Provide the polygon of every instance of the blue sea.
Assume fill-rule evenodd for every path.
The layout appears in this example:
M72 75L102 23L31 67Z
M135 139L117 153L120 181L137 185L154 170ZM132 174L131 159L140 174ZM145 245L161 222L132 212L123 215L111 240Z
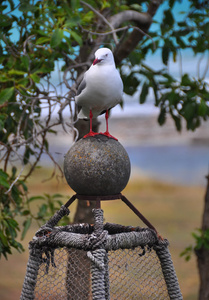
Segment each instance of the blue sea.
M183 145L150 145L142 146L138 145L125 147L130 159L132 172L132 176L138 172L143 175L161 181L173 184L188 185L197 185L206 186L206 181L205 177L209 172L209 145L200 145L187 144ZM53 151L51 151L56 161L62 166L64 160L64 156L70 147L65 147L61 144L53 144ZM49 165L50 161L46 154L42 156L42 164Z
M206 185L206 181L205 177L209 172L209 146L199 145L166 145L160 146L134 146L126 147L126 151L127 151L130 158L132 168L140 171L150 177L156 179L170 183L176 184L187 185Z

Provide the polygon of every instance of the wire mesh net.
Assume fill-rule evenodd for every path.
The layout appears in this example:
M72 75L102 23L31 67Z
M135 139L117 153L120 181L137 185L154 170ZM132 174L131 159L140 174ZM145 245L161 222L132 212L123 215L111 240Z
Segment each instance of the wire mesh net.
M46 256L42 257L44 262L39 269L35 291L35 299L40 300L55 300L59 299L70 300L83 300L92 298L91 294L90 261L86 255L86 251L82 250L62 248L57 248L59 249L55 249L53 256L53 263L51 263L51 258Z
M144 299L142 300L152 299L163 300L170 299L168 295L167 288L163 275L160 264L159 260L154 250L148 247L143 248L139 247L133 249L119 249L116 251L109 251L109 272L110 290L111 300L122 299L120 300L131 299L129 300L138 299Z
M169 299L167 289L162 272L159 260L154 250L148 247L137 247L134 249L121 249L113 251L109 251L108 255L109 259L108 265L109 269L110 300L141 299L143 300L150 299ZM74 249L58 248L53 252L43 255L43 262L39 269L35 290L35 299L46 300L62 299L67 300L92 300L91 283L91 262L87 256L87 251Z

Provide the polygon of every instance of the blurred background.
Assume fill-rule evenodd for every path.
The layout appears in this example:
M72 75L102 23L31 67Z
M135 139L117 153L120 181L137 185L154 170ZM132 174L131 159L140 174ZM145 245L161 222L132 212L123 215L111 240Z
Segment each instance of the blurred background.
M200 228L207 181L205 177L209 172L209 122L205 121L194 132L186 130L186 123L182 122L182 132L177 132L173 119L167 115L166 123L162 126L158 125L159 107L154 106L154 96L149 89L146 103L139 105L140 89L132 96L124 95L124 104L122 109L119 105L112 109L109 122L110 132L125 148L130 158L131 164L131 176L128 184L123 193L155 227L161 236L168 239L170 243L170 250L183 295L185 300L194 300L198 298L198 289L199 285L198 272L196 264L196 258L193 254L188 262L180 255L185 248L195 243L191 234L196 228ZM26 251L21 254L13 249L13 254L8 256L8 261L3 256L0 261L0 300L19 299L25 274L28 257L28 244L41 224L33 222L22 243ZM41 160L32 175L27 179L27 183L30 197L38 195L64 194L63 203L67 201L74 193L67 184L64 177L60 173L51 178L54 171L54 165L48 154L43 154ZM104 212L105 221L134 226L143 226L142 222L120 200L102 203L102 208ZM59 124L56 128L57 134L49 134L48 141L50 146L49 153L62 168L65 153L69 150L73 142L73 134L64 132L63 127ZM193 77L197 77L197 73L201 70L201 65L205 69L208 60L207 56L202 59L200 68L196 68L200 60L200 56L194 56L190 48L184 51L184 55L179 68L179 63L169 59L168 67L174 77L180 78L179 69ZM146 64L156 70L162 68L161 54L158 50L153 54L148 54L146 58ZM179 12L188 10L189 1L182 1L174 7L174 13L179 13L177 19L181 20L182 14ZM155 17L156 21L161 20L163 11L170 6L167 0L159 9ZM52 73L52 83L59 82L59 75L56 68ZM42 204L41 200L35 203L31 203L31 210L36 212ZM99 117L100 131L105 131L104 115ZM76 201L70 208L70 219L72 222L76 209ZM160 26L154 21L150 30L156 30ZM47 117L47 112L43 108L42 117L44 121ZM68 121L69 113L64 111L63 118ZM54 118L57 118L58 108L54 112ZM18 215L18 220L21 225L23 220ZM208 81L208 71L205 75L205 80Z
M209 150L208 140L209 125L208 121L194 133L183 132L177 133L171 120L167 120L167 126L161 127L157 124L155 112L140 113L140 105L136 104L133 115L112 115L110 119L110 126L111 132L127 150L131 163L131 178L123 193L156 228L160 234L170 242L170 250L184 298L189 300L197 299L198 291L198 271L196 265L196 259L193 255L188 263L180 254L184 249L193 243L191 232L200 227L203 208L206 180L204 176L208 174ZM0 295L2 300L19 299L21 289L25 274L28 256L28 243L32 238L38 228L38 224L33 223L23 241L25 252L21 254L13 250L13 255L6 260L2 258L0 262ZM58 193L66 195L66 200L74 194L66 183L64 178L58 177L46 181L51 175L50 161L43 157L41 163L41 168L36 170L28 183L31 196L39 194L49 194ZM126 225L143 226L142 222L120 200L109 202L102 202L104 213L105 221ZM65 154L72 143L72 137L62 132L61 127L57 136L51 136L51 152L62 165ZM76 208L76 202L70 208L70 218L72 221ZM105 127L104 120L100 117L101 130ZM37 209L36 205L33 210Z

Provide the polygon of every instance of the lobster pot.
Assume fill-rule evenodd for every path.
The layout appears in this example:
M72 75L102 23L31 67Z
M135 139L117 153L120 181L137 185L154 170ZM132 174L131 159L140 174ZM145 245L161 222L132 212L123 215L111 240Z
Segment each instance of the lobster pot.
M104 300L109 299L113 300L142 299L183 299L180 290L179 285L168 248L168 241L159 239L155 231L151 229L113 224L107 223L103 225L103 210L94 208L93 212L95 221L94 225L86 224L77 224L60 227L55 226L64 215L69 213L68 209L63 206L48 223L41 227L29 245L30 253L26 274L22 290L21 299L53 300L58 299L71 300L85 300L89 299L98 300Z

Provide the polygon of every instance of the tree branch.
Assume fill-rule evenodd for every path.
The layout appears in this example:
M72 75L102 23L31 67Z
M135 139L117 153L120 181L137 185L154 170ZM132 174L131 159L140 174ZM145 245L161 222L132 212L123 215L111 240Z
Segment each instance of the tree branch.
M87 30L82 28L82 30L91 34L101 36L106 36L112 34L114 32L126 31L127 33L127 30L131 28L135 29L144 35L145 35L150 38L153 42L154 46L155 44L155 43L150 35L149 35L139 28L135 26L132 26L129 25L115 29L112 31L105 32L101 33L103 32L98 32Z
M108 25L113 32L113 38L115 42L116 46L118 43L118 39L115 32L114 33L114 28L112 24L101 14L89 4L84 1L80 1L80 3L84 4L86 6L94 12L99 18L103 20L104 23Z
M137 46L140 41L141 41L145 34L147 34L149 27L151 26L153 17L162 1L163 0L152 0L149 5L148 9L146 13L140 13L135 11L129 10L119 13L111 17L109 20L113 27L116 28L118 27L125 22L129 21L130 22L134 22L138 28L138 31L136 27L135 28L127 38L118 43L114 52L115 60L116 64L120 64L122 60L128 56ZM139 32L139 28L140 30L142 32Z
M132 21L136 23L136 24L143 25L149 24L152 20L151 16L147 13L142 13L131 10L126 10L110 17L109 21L113 27L114 29L120 27L124 22L128 22Z

